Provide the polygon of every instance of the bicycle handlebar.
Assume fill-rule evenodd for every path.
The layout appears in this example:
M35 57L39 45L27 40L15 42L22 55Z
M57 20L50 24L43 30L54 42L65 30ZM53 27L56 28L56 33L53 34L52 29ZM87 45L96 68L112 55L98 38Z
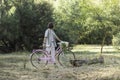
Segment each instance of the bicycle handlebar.
M56 43L59 45L65 44L68 48L69 42L65 41L61 41L61 42Z

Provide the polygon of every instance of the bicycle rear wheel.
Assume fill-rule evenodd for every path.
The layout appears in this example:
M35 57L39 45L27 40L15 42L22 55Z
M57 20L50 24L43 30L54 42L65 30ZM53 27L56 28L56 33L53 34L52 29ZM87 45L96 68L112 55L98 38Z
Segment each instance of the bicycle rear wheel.
M30 57L30 61L33 67L37 68L41 68L46 66L48 62L47 60L42 61L44 60L40 60L48 55L44 52L40 50L36 50L34 51L33 52Z
M66 67L72 67L71 62L70 64L70 60L75 60L75 53L70 50L66 50L66 51L60 53L57 58L60 65Z

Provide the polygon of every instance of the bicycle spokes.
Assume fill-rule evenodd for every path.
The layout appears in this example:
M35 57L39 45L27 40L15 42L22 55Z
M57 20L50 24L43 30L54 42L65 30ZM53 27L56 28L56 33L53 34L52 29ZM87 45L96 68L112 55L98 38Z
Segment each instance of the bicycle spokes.
M47 59L44 58L47 56L44 52L40 51L35 51L37 52L32 53L30 60L32 65L37 68L44 67L46 64L47 66L48 61L47 63Z

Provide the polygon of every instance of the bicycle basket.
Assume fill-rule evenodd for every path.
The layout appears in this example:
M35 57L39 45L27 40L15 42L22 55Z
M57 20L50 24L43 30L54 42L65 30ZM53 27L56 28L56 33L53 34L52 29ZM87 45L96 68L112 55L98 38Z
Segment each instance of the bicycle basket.
M59 42L61 43L57 43L63 48L67 48L69 46L69 42L63 41Z

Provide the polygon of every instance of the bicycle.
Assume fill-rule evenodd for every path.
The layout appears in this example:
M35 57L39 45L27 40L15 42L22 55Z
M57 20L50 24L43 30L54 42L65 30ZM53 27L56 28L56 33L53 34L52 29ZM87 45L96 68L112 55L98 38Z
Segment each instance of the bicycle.
M70 48L69 46L68 48L69 44L68 42L63 42L63 41L59 43L58 44L58 48L57 46L55 57L58 62L61 66L68 66L66 67L71 66L73 66L70 64L70 60L74 60L75 59L75 55L74 52L72 52ZM44 49L33 49L33 50L30 56L30 61L33 67L37 68L44 67L49 63L53 63L51 61L51 57L50 53L49 53ZM64 44L66 45L63 45Z

